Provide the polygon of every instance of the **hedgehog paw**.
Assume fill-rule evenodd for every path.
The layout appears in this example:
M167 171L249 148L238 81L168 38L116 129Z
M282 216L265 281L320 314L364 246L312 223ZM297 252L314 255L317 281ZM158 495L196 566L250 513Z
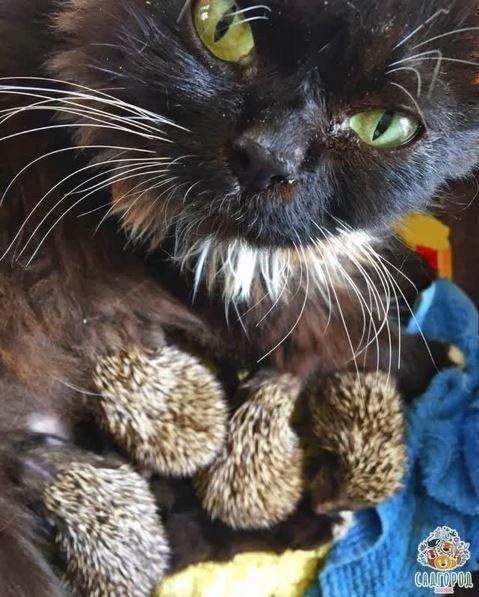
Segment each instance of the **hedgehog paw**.
M182 477L190 476L211 463L222 448L226 436L227 420L227 407L221 386L212 372L196 358L176 348L166 346L150 357L136 349L104 358L97 364L93 379L102 397L101 404L103 425L134 461L144 468L161 474Z
M164 529L158 515L155 500L146 481L130 467L115 456L104 457L80 450L56 438L32 436L23 438L17 445L17 479L29 504L49 522L64 569L64 581L72 593L79 596L108 595L125 595L136 597L148 595L163 576L168 566L170 552Z

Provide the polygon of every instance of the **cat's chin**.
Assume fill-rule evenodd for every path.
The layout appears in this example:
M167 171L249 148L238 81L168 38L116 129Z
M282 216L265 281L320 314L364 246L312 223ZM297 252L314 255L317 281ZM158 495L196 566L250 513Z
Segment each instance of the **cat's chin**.
M299 292L305 292L311 296L326 297L332 284L338 285L346 282L349 276L348 271L352 265L364 264L371 260L374 238L365 232L342 231L326 239L317 239L305 245L297 245L293 247L279 247L254 245L242 238L220 239L212 235L189 241L176 242L172 257L181 271L189 271L193 277L195 294L200 288L205 288L210 294L221 295L226 303L242 304L247 305L262 300L268 299L272 302L286 301Z

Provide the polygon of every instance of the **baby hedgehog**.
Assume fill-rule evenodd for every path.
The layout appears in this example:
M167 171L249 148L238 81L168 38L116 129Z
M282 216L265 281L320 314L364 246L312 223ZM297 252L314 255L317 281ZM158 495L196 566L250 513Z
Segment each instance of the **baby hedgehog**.
M199 474L196 480L197 490L203 506L213 519L218 519L235 529L257 529L268 528L286 519L295 509L303 493L303 456L299 439L290 423L301 387L300 381L289 375L262 374L244 385L241 392L248 397L232 416L226 442L220 455L210 466Z
M377 503L390 497L400 485L405 465L404 422L400 396L386 376L338 374L314 379L301 392L301 381L291 376L263 373L242 385L243 401L231 418L227 433L220 430L213 445L205 439L208 458L196 457L195 465L185 464L188 433L204 437L211 421L226 423L226 409L215 381L204 367L209 385L198 385L200 412L209 413L207 387L211 389L212 417L196 422L194 415L194 396L187 393L182 417L182 390L176 393L170 389L183 388L176 372L173 382L167 377L162 365L155 369L155 362L139 355L132 365L131 356L108 362L109 385L97 380L107 396L105 411L109 417L110 428L129 438L128 449L143 462L165 463L165 470L184 473L213 458L212 462L196 475L195 486L207 515L237 529L270 529L290 517L309 492L314 511L319 514L355 509ZM50 448L49 457L55 472L43 491L44 506L56 530L57 540L65 562L66 579L75 594L85 596L146 596L169 567L169 543L148 484L126 464L107 465L102 458L85 460L73 453L68 467L56 463L65 463L65 448ZM196 370L177 367L191 392L190 380L200 373L199 363ZM178 432L179 464L175 464L174 439ZM120 405L114 406L114 391L107 395L106 388L116 388ZM143 442L139 448L132 443L136 433ZM128 388L132 388L132 404L128 406ZM196 442L193 449L200 450L202 445ZM164 404L172 396L174 404Z
M227 424L227 408L222 388L212 373L195 357L174 347L166 346L150 356L136 348L104 358L97 364L94 374L94 382L100 394L101 422L104 427L133 460L144 468L169 476L190 476L211 462L223 446Z
M404 436L404 417L400 395L385 375L362 375L339 374L311 380L298 403L300 383L289 376L272 377L250 383L244 388L250 395L232 418L226 444L218 458L197 477L197 489L204 508L213 517L236 529L263 529L284 520L294 511L305 492L310 491L313 508L319 514L353 510L382 502L392 495L400 486L406 460ZM295 407L303 405L302 424L292 426Z
M81 451L57 439L45 442L43 436L37 443L24 449L28 450L22 462L24 496L37 509L35 496L42 496L41 513L51 525L61 559L63 580L70 594L80 597L144 597L150 594L170 566L170 547L163 524L157 511L157 505L147 481L116 456L101 456Z
M393 382L384 374L368 374L362 375L347 373L312 380L305 393L311 415L313 438L311 446L312 467L311 496L313 508L319 514L344 510L355 510L380 503L392 496L400 487L406 464L405 424L402 400Z

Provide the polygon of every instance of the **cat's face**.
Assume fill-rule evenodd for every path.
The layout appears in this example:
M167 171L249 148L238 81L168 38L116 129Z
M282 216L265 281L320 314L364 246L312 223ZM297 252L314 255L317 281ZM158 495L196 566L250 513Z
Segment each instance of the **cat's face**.
M185 236L239 238L261 246L305 245L324 234L335 233L341 223L356 230L373 230L407 209L422 207L448 179L465 175L479 159L479 11L472 0L260 0L166 0L72 0L58 21L65 50L52 63L56 76L97 90L108 89L112 96L149 111L144 124L155 125L151 112L173 121L179 127L160 124L166 141L101 128L82 130L81 142L142 148L171 162L155 180L149 173L130 177L115 195L118 209L137 232L161 237L157 228L176 220ZM146 192L148 176L155 188L142 194L124 192L144 180ZM120 107L118 113L125 118L133 115Z

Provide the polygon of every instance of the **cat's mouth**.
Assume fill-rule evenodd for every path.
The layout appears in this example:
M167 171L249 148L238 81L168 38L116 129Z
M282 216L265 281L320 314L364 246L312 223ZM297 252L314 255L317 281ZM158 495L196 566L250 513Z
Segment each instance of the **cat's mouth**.
M244 191L234 184L229 191L213 194L200 190L196 195L193 190L186 198L180 193L176 196L170 193L134 193L131 188L139 185L135 184L115 183L112 188L113 205L112 212L118 215L131 235L140 240L146 240L156 246L174 229L179 239L191 241L215 237L219 242L226 243L239 239L258 249L289 249L310 244L311 240L327 233L322 227L325 222L325 217L306 208L301 199L302 186L298 180L279 184L260 192ZM328 223L330 229L336 228Z
M117 212L131 235L150 241L152 248L168 247L167 252L180 270L192 272L195 291L201 286L209 292L223 296L226 302L248 302L267 296L273 302L290 297L305 283L311 291L315 287L322 293L332 277L342 270L340 263L352 257L358 262L365 260L372 239L369 234L352 230L337 223L334 230L323 230L300 205L294 210L295 203L279 202L273 206L270 196L268 203L261 194L249 198L254 201L266 201L262 211L255 204L242 214L248 217L234 216L234 212L196 211L188 215L182 202L171 202L167 212L164 204L161 210L150 196L136 203L122 202L126 192L125 186L116 184L113 194Z

